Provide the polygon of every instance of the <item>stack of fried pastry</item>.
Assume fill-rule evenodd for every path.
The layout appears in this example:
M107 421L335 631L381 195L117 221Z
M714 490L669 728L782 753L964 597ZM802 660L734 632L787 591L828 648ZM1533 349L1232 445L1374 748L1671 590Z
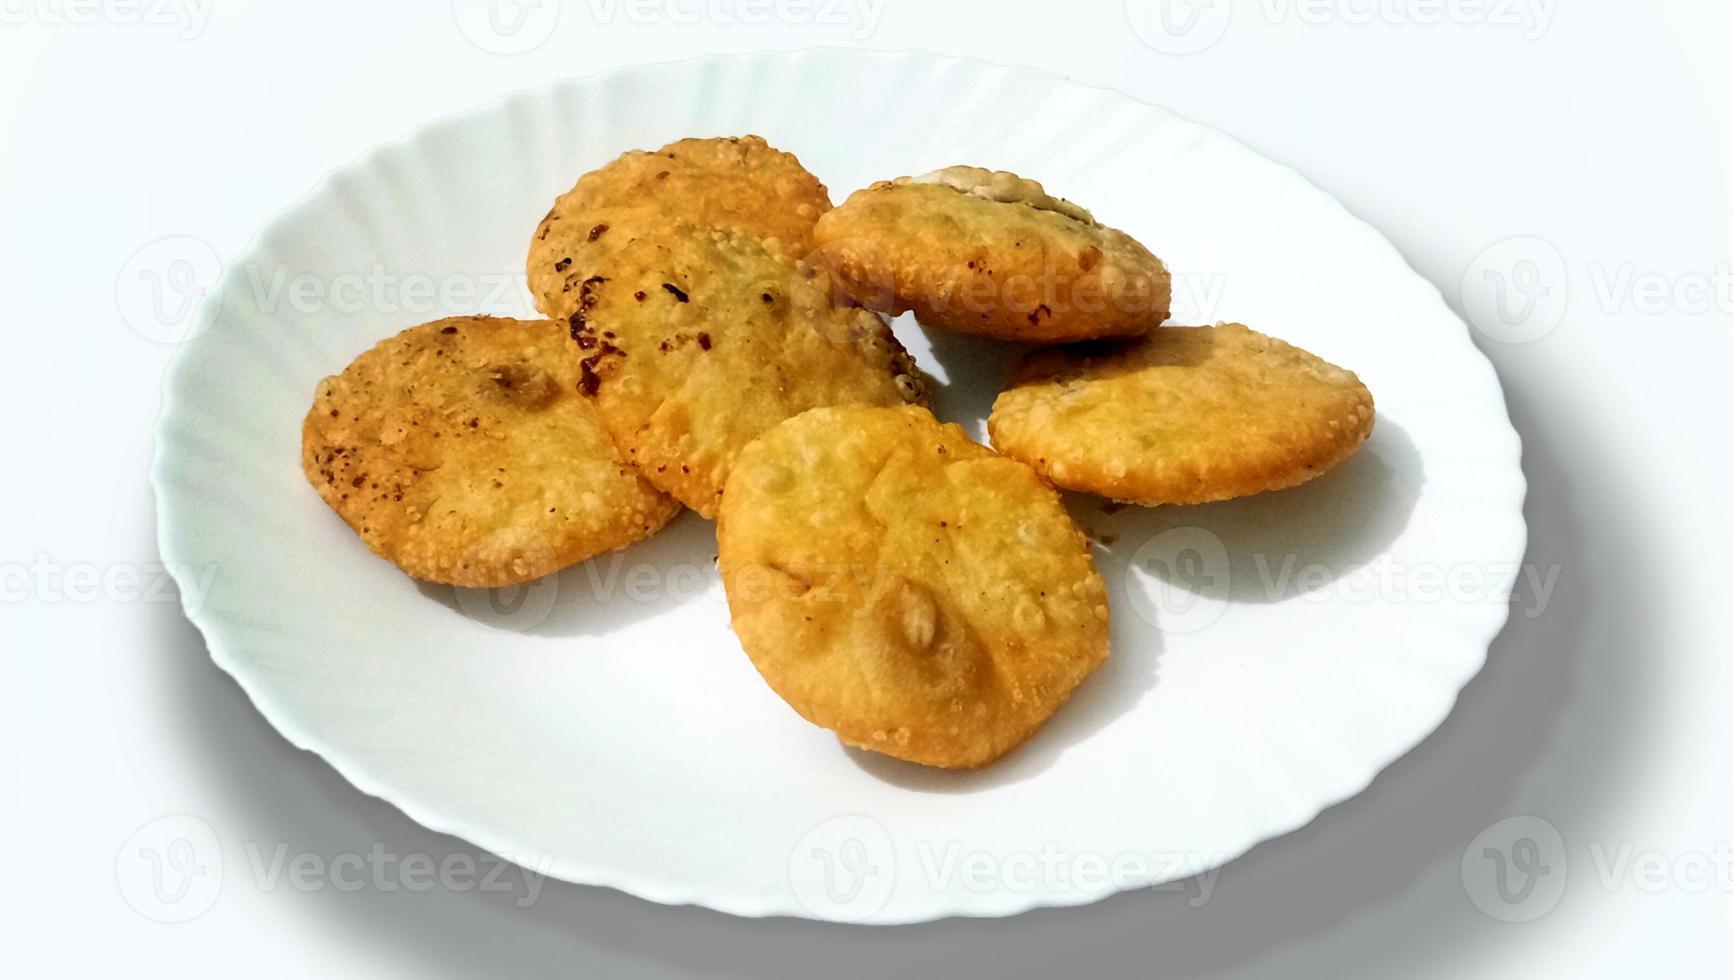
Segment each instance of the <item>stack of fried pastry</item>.
M321 383L303 430L303 467L316 490L373 550L418 579L486 588L524 582L656 533L683 505L718 522L719 561L736 634L760 674L796 712L852 745L935 767L970 768L996 760L1030 736L1108 656L1108 599L1085 538L1060 502L1060 488L1143 505L1201 503L1294 486L1343 461L1371 434L1373 399L1354 374L1242 325L1169 327L1170 273L1145 246L1027 178L967 166L875 183L833 210L824 185L792 156L753 137L681 140L656 151L632 151L577 180L532 233L528 280L544 321L464 316L408 328ZM989 449L928 412L926 382L884 318L908 310L925 327L1037 344L991 410Z

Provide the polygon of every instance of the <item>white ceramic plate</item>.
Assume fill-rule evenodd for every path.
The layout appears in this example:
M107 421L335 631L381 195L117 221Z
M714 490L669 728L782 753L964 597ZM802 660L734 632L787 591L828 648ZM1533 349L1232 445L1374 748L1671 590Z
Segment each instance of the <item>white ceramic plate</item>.
M1440 724L1501 626L1525 538L1519 449L1493 372L1438 296L1379 235L1305 180L1220 133L1126 97L1037 72L922 54L824 50L628 68L527 92L433 123L342 168L270 224L224 273L169 374L154 471L165 560L212 577L209 594L188 609L216 658L284 735L422 823L564 879L742 914L901 922L1080 903L1210 869L1350 796ZM415 322L455 312L529 313L520 276L530 230L576 176L624 151L688 136L752 132L796 153L841 198L871 180L965 162L1029 174L1147 242L1177 272L1177 321L1240 319L1358 371L1379 400L1378 432L1342 469L1297 490L1214 506L1105 512L1095 500L1070 501L1078 520L1103 542L1096 555L1113 599L1113 658L1031 743L987 771L930 772L848 749L801 720L763 685L732 636L715 571L713 526L689 514L652 541L503 596L418 585L368 553L307 486L298 468L298 429L317 381L381 338ZM976 431L1014 350L924 334L905 316L897 332L944 386L939 410Z

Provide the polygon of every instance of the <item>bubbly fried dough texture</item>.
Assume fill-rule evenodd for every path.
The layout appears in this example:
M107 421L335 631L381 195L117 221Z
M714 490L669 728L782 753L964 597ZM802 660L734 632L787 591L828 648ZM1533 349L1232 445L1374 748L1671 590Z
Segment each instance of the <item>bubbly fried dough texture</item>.
M1053 490L1026 466L970 441L957 425L939 423L925 408L817 408L782 424L745 450L730 478L719 522L720 565L734 628L751 660L771 687L807 720L836 732L845 743L934 767L965 768L989 764L1027 739L1109 655L1107 595L1082 536Z
M534 579L598 553L626 546L657 531L679 511L678 506L627 467L590 405L577 391L581 360L556 322L461 316L413 327L361 354L340 374L322 380L302 431L302 466L313 487L371 549L417 579L472 587L496 587Z
M1099 224L1086 209L1046 194L1039 182L975 167L951 167L931 174L876 183L851 195L842 206L819 217L815 231L821 257L862 305L889 312L912 310L924 325L1017 341L1060 342L1139 334L1167 319L1171 295L1170 273L1150 251L1124 232Z
M759 136L684 139L654 151L631 151L580 178L574 187L558 199L533 235L528 263L531 290L544 314L560 319L570 314L566 267L584 264L582 253L607 248L609 233L641 234L678 224L729 229L751 238L777 238L784 250L803 257L813 249L813 223L832 206L824 185L791 154L775 149Z
M1356 375L1291 345L1236 323L1209 327L1165 327L1135 341L1044 349L1028 355L1010 387L998 396L989 420L990 439L999 451L1026 462L1059 486L1144 505L1204 503L1293 486L1318 476L1350 456L1370 436L1374 422L1374 398Z
M575 291L579 300L568 320L572 340L582 353L580 391L591 397L614 440L650 482L707 517L713 517L737 453L768 428L809 408L841 404L900 405L927 399L924 377L881 317L867 310L835 303L838 292L822 271L786 255L775 240L756 241L720 230L638 238L588 270Z

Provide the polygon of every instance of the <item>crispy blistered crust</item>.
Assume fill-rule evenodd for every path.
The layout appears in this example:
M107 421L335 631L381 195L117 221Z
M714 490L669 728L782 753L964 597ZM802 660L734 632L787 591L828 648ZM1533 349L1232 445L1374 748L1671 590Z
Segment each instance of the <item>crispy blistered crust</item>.
M868 310L836 303L839 293L825 273L786 254L776 240L754 240L722 230L676 229L627 241L593 265L576 270L569 324L572 340L582 354L580 385L592 399L615 441L650 482L707 517L713 517L737 453L765 430L812 407L842 404L898 405L926 400L925 380L882 318Z
M894 313L912 309L924 325L1017 341L1059 342L1139 334L1167 319L1171 295L1171 278L1160 260L1125 232L1100 225L1074 204L1057 208L1035 182L972 168L949 168L950 183L904 179L878 183L852 194L843 205L819 218L815 231L820 255L862 304ZM959 189L970 172L978 175L978 194Z
M578 394L579 358L554 322L464 316L412 327L363 353L340 374L321 380L302 432L302 466L313 487L372 550L420 580L489 588L534 579L598 553L616 549L653 534L678 512L679 505L650 486L625 464L588 402Z
M1050 488L1031 469L972 442L956 425L938 423L926 409L843 407L812 410L773 429L743 453L730 478L719 522L720 564L734 629L764 680L803 717L838 734L846 743L933 767L964 768L988 764L1027 739L1107 657L1109 644L1107 597L1083 536Z
M1208 502L1294 486L1320 475L1350 456L1371 434L1375 415L1373 397L1356 375L1300 349L1235 323L1213 327L1163 328L1135 341L1040 350L1027 357L1012 385L997 398L989 420L990 439L999 451L1027 462L1058 486L1145 505Z
M752 239L777 238L783 250L802 257L813 249L812 229L819 216L832 208L825 186L791 154L776 149L757 136L683 139L655 151L632 151L581 177L573 188L558 199L533 235L528 261L531 291L543 313L558 320L571 313L560 290L567 282L556 267L561 262L582 264L581 254L594 249L609 229L639 234L678 224L729 229Z

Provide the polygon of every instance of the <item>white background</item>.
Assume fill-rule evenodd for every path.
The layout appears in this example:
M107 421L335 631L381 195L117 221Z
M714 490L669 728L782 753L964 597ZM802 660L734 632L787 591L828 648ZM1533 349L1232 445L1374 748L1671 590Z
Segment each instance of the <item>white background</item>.
M1062 3L796 2L754 24L728 0L565 4L544 43L523 54L493 54L461 29L452 2L167 3L178 23L130 23L132 7L51 0L0 0L0 270L7 288L0 535L0 840L10 851L0 902L0 960L8 974L310 975L884 976L966 971L973 975L1369 976L1687 975L1721 970L1733 890L1722 863L1733 834L1727 629L1727 365L1733 362L1733 297L1697 287L1733 277L1733 116L1726 111L1733 9L1710 0L1439 3L1440 23L1394 0L1321 4L1196 1L1194 31L1175 39L1152 28L1148 0ZM1518 614L1444 728L1357 798L1227 867L1200 909L1183 894L1130 893L1089 908L889 930L745 920L551 882L523 909L528 892L301 888L253 873L245 845L269 855L424 854L436 862L467 847L421 829L278 738L210 662L172 598L133 594L127 574L158 578L147 467L161 370L174 349L129 328L115 293L131 256L164 236L189 236L232 258L262 222L332 168L432 117L558 77L709 52L819 45L916 47L1034 66L1123 91L1225 129L1301 171L1382 230L1478 329L1525 441L1532 567L1560 573L1546 608ZM168 925L134 910L122 845L170 814L193 814L220 837L228 865L208 912ZM1504 922L1470 901L1462 860L1483 830L1516 815L1536 815L1560 832L1543 884L1565 892L1532 923ZM1482 302L1501 281L1540 297L1539 313L1512 326ZM110 576L91 598L29 569Z

